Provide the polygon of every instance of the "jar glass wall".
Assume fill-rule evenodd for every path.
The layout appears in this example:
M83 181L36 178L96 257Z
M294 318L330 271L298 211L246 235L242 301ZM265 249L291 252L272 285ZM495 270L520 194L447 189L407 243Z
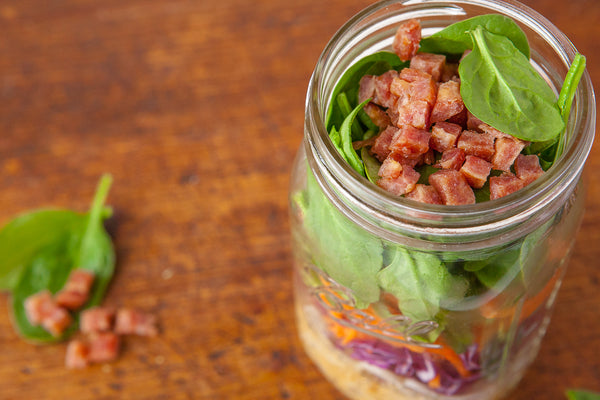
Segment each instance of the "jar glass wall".
M295 288L298 329L306 351L328 379L351 399L492 399L504 396L516 385L537 354L582 216L585 187L579 176L595 135L595 105L589 76L583 76L568 126L564 155L541 178L519 191L500 199L467 206L443 206L418 203L387 193L354 172L335 150L324 127L328 103L337 80L352 63L368 54L390 48L397 24L412 18L420 19L424 37L458 20L489 13L499 13L513 18L529 37L532 62L551 86L559 89L576 51L565 36L538 13L516 2L478 1L383 1L364 10L342 27L326 47L311 78L306 103L305 138L295 161L290 188L291 224L295 264Z

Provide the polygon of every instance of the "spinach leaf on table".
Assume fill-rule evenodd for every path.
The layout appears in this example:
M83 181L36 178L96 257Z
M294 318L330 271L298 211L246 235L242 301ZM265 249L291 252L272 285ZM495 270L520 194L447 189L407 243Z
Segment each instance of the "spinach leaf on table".
M59 291L65 284L72 270L79 268L94 271L95 279L86 308L100 303L114 272L115 256L111 239L103 227L103 220L109 215L104 205L112 180L108 174L101 179L89 212L84 214L75 213L70 211L44 211L48 213L55 213L56 221L63 217L67 223L60 225L60 223L39 225L35 233L45 238L42 244L20 255L22 272L12 291L11 305L14 325L23 338L36 342L51 342L64 339L75 331L75 325L66 330L61 337L55 337L40 327L31 326L25 313L24 304L26 298L47 289L52 293ZM38 213L33 212L31 221L43 222ZM20 239L25 243L31 238L21 234ZM0 241L0 248L9 244ZM52 214L47 214L44 219L49 220ZM14 245L19 246L17 242L13 241Z
M511 18L498 14L486 14L457 22L428 37L423 38L420 43L420 52L448 54L461 54L466 50L473 48L473 41L468 32L473 30L478 27L482 27L487 31L508 38L514 45L526 58L530 58L530 50L527 38L525 34L521 29Z
M533 142L554 139L564 128L564 123L559 110L554 93L548 84L537 72L530 63L527 57L520 52L508 38L489 32L480 26L469 32L474 42L473 51L466 56L459 65L459 74L461 78L461 86L460 91L465 105L472 114L497 129L520 139Z
M577 389L571 389L566 391L566 395L568 399L569 400L600 400L600 393Z

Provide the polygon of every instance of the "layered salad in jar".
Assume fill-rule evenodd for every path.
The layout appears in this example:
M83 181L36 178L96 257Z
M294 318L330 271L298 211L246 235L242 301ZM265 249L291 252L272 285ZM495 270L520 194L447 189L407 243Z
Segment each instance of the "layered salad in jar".
M298 249L296 283L298 327L307 352L327 377L351 399L498 399L519 381L524 369L536 356L582 210L580 202L565 205L558 213L517 239L474 251L423 250L383 239L356 226L331 204L309 167L304 188L292 193L293 227ZM531 63L527 36L511 18L491 13L458 22L424 38L418 18L399 24L390 50L371 54L354 62L338 80L330 100L325 123L330 140L345 162L373 185L408 201L453 207L491 201L521 192L547 172L563 152L566 127L575 92L585 67L585 57L577 54L559 92L554 91Z

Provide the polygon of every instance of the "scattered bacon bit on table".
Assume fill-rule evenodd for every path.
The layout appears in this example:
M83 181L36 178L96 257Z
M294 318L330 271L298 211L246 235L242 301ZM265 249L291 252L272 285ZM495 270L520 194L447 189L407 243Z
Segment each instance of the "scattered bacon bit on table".
M360 80L358 94L359 102L372 98L365 107L365 111L380 129L380 133L370 140L357 143L358 147L367 147L372 155L382 163L379 171L377 185L394 194L425 203L455 205L476 203L473 189L479 189L489 183L491 201L519 190L544 174L536 155L525 155L521 153L528 143L504 133L486 124L467 110L460 94L460 79L458 75L458 64L447 62L446 57L438 54L418 53L421 36L420 21L413 19L399 25L391 47L401 60L410 62L410 66L399 71L388 71L379 76L367 75ZM418 167L424 164L431 165L440 169L429 176L429 185L418 184L420 176Z

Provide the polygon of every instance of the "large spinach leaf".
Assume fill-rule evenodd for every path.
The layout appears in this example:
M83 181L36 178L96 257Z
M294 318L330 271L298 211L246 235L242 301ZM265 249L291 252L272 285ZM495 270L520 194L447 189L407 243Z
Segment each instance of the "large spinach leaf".
M468 283L464 278L452 275L438 257L432 254L408 250L400 246L387 247L389 264L377 274L378 282L383 290L392 294L397 298L399 308L403 314L415 322L422 321L435 321L439 323L438 313L443 306L462 300L468 288Z
M430 36L422 39L420 43L420 51L423 52L449 54L461 54L466 50L473 48L473 42L471 37L468 32L473 30L478 27L482 27L489 32L508 38L514 45L526 58L530 58L530 51L528 41L526 35L516 23L511 18L497 14L487 14L467 19L453 24Z
M523 140L530 141L545 141L556 137L564 128L564 123L557 105L555 94L547 83L532 66L526 56L521 53L508 38L488 32L480 26L470 32L474 42L473 51L467 55L459 65L459 74L461 78L461 94L466 107L474 115L495 128Z
M376 274L381 268L383 263L382 258L383 249L381 241L349 220L338 210L331 203L322 191L312 173L308 170L307 177L307 195L308 203L305 216L306 226L315 242L315 250L313 254L315 264L337 282L351 290L358 308L363 308L378 300L380 291L377 281Z
M72 326L60 337L54 337L43 329L30 324L25 313L24 302L27 297L46 289L55 294L63 287L73 269L81 268L93 271L96 277L87 307L100 304L114 271L115 257L112 241L103 226L103 221L108 215L104 205L112 180L109 175L104 175L100 182L89 213L79 214L68 211L55 211L57 221L67 215L68 223L61 228L56 225L39 225L34 231L45 238L44 242L39 246L29 248L29 252L20 254L22 272L12 291L11 305L14 325L23 338L36 342L50 342L63 339L72 334L76 327ZM24 235L20 237L25 243L30 239ZM31 219L40 223L42 219ZM6 243L0 243L0 247L8 245ZM50 219L46 214L45 218Z

